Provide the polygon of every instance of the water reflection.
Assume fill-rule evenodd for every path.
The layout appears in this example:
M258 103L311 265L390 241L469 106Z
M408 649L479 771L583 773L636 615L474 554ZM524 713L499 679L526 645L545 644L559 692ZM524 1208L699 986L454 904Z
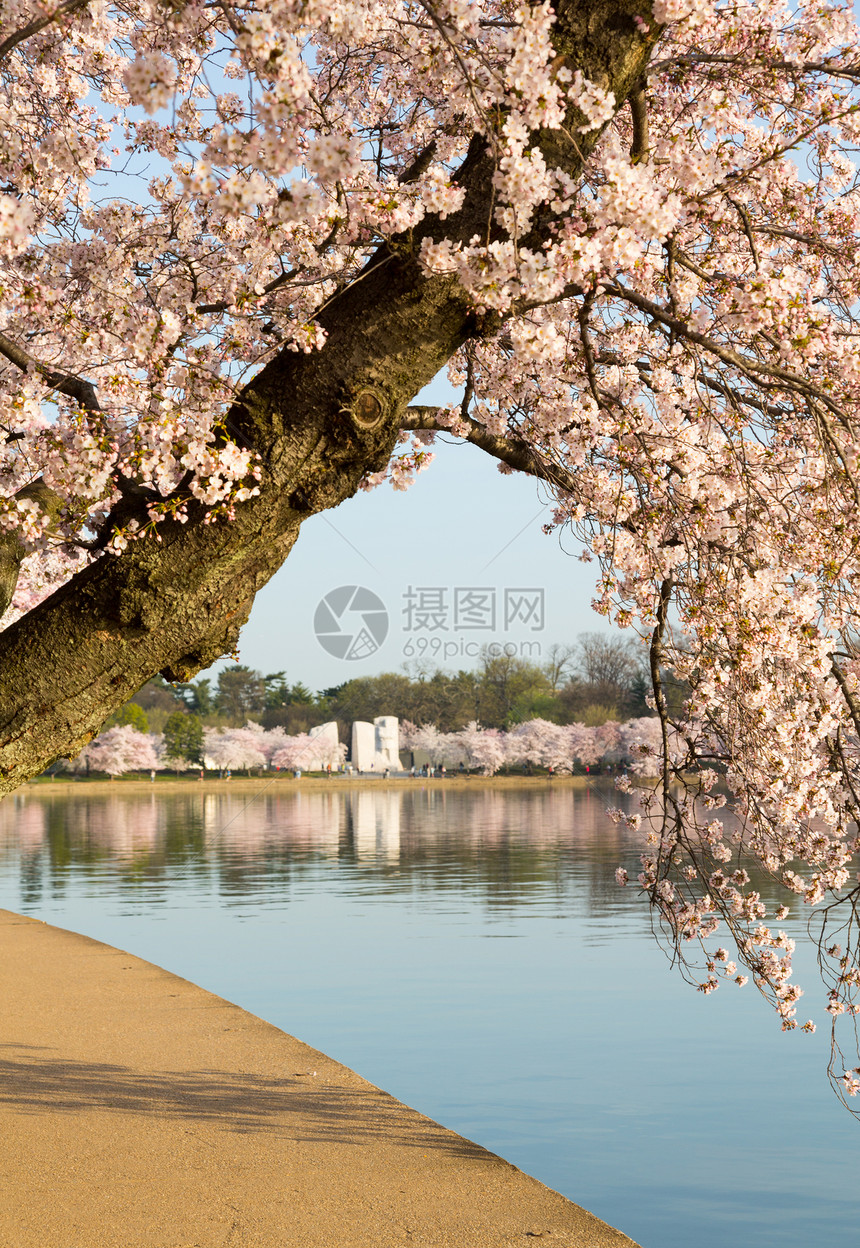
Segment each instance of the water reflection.
M0 802L0 856L19 858L25 903L37 904L45 889L62 891L70 873L111 874L140 890L161 888L178 877L207 879L228 905L250 895L262 905L273 889L281 900L285 886L315 875L319 861L360 869L388 892L437 893L448 889L475 892L494 908L530 903L548 891L563 897L576 883L579 904L600 917L627 908L630 901L615 885L614 868L624 864L635 878L644 837L606 818L606 803L634 810L635 796L618 793L604 785L575 790L558 784L542 788L461 790L405 784L398 788L348 789L333 781L329 790L279 790L261 784L259 793L191 785L188 792L137 793L82 790L58 795L44 787ZM753 884L767 901L778 900L771 878L753 870Z
M516 905L546 888L561 895L580 876L587 881L593 906L603 908L619 900L612 873L620 861L635 858L640 838L605 818L605 796L588 789L446 791L419 787L339 790L333 781L331 791L261 792L259 796L222 788L168 794L76 791L60 796L40 789L0 803L0 857L18 857L28 905L38 902L42 889L62 887L71 872L109 871L138 887L162 885L177 872L208 875L229 901L249 892L256 897L315 870L320 859L355 868L386 881L387 891L435 892L447 889L479 891L494 906Z
M652 941L649 917L633 888L618 889L613 876L619 864L635 875L641 836L605 818L605 807L635 800L598 787L432 788L414 782L354 790L333 780L325 789L305 790L278 782L251 794L242 786L192 784L168 793L80 786L62 794L45 785L0 801L0 903L133 951L249 1008L345 1062L402 1099L512 1160L652 1248L801 1248L824 1237L832 1248L856 1243L856 1163L860 1129L829 1097L825 1078L826 1036L783 1036L751 990L724 989L707 1000L682 985Z

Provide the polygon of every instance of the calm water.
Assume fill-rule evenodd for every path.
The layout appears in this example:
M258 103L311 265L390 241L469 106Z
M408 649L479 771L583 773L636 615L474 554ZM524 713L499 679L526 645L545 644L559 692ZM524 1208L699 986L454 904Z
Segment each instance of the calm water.
M636 868L637 845L603 815L616 793L601 788L445 791L407 782L397 790L295 792L282 780L252 796L224 789L164 795L82 791L62 798L45 788L0 802L0 904L117 945L185 976L322 1049L420 1110L511 1160L651 1248L805 1248L812 1242L855 1248L858 1237L857 1169L860 1128L828 1091L824 1026L814 1037L783 1033L750 986L703 997L682 984L651 936L649 918L633 891L615 887L614 867ZM809 974L806 1017L825 1003Z

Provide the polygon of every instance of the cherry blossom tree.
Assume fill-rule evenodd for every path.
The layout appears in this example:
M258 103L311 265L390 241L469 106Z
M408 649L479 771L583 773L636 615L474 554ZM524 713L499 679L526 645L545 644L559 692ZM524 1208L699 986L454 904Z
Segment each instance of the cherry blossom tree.
M345 745L334 741L327 735L313 735L306 733L289 736L281 732L271 756L272 765L279 768L284 767L290 769L307 768L312 765L337 769L346 757L347 749ZM278 730L272 730L271 735Z
M111 712L156 671L183 680L232 648L256 592L288 554L304 519L386 476L399 486L430 459L426 413L406 410L411 397L450 360L457 375L482 341L507 358L509 329L530 326L547 299L570 312L578 263L569 253L580 228L572 200L590 154L630 130L625 101L640 81L664 27L622 4L594 24L592 5L408 5L247 0L232 6L73 3L51 10L15 0L0 40L2 310L0 383L7 407L0 433L0 579L11 608L0 657L2 785L11 789L59 753L75 754ZM463 412L484 418L487 404L471 384Z
M280 746L272 756L271 761L276 768L285 768L293 770L300 768L307 768L309 759L315 756L315 740L306 733L285 737Z
M540 767L551 768L557 772L568 772L572 770L573 759L570 736L566 728L537 717L518 726L507 736L507 749L508 761L518 761L529 762Z
M208 728L204 730L204 761L220 769L247 769L265 766L267 760L265 750L261 744L261 732L248 728L238 728L223 730Z
M428 462L437 430L474 442L503 466L540 477L557 498L555 524L575 529L597 567L596 609L646 639L664 763L646 814L652 837L638 882L688 961L701 949L701 990L711 992L739 959L791 1029L798 997L778 908L750 886L742 854L845 935L821 942L832 1017L860 1013L857 884L860 681L855 640L860 561L860 330L858 322L860 67L854 9L844 0L789 7L759 0L738 7L709 0L555 0L523 5L504 0L244 0L220 4L10 0L0 41L0 263L2 267L0 579L11 613L0 643L0 789L7 792L60 755L74 755L149 676L185 680L233 647L256 593L288 555L304 519L386 478L400 488ZM447 364L463 402L447 410L409 407L413 396ZM689 705L672 720L666 676L690 689ZM836 1072L846 1095L860 1090L856 1072ZM711 948L720 926L735 952ZM737 824L718 814L730 796Z
M467 752L462 741L462 734L458 732L441 733L435 724L416 725L410 721L404 720L399 724L401 748L410 751L421 751L429 754L431 764L443 764L449 767L455 767L467 761Z
M673 765L677 766L687 757L688 749L685 737L670 726L664 743L662 721L657 717L652 716L629 720L615 726L616 743L613 748L617 748L624 757L631 761L631 770L639 774L653 776L661 774L663 769L664 747L668 752L668 758Z
M595 765L600 759L602 755L602 746L598 740L595 728L578 723L574 723L567 726L567 732L570 752L583 766L588 767Z
M152 739L148 734L141 733L131 726L117 726L105 731L87 745L77 761L93 770L105 772L113 778L129 771L140 770L150 771L159 768L161 764Z
M251 735L246 739L254 744L263 756L264 760L268 763L272 761L274 755L288 738L284 728L280 726L267 730L261 725L250 720L245 726L244 731Z
M444 745L444 734L440 733L435 724L425 724L417 727L410 725L409 729L405 735L401 732L401 741L408 750L425 752L429 755L431 763L435 764L441 761Z
M458 735L460 744L465 753L469 768L479 770L486 776L494 775L508 758L506 734L496 729L483 729L473 720Z
M459 732L439 733L436 751L433 755L433 760L443 764L447 767L456 767L467 762L467 752L464 746Z

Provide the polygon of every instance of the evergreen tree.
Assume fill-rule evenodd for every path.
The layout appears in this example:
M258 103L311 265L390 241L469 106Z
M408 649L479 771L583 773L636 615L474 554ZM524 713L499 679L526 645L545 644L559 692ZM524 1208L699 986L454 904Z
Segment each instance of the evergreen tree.
M164 739L167 756L174 760L184 760L197 767L203 764L203 726L199 717L191 712L175 711L167 720L164 730Z

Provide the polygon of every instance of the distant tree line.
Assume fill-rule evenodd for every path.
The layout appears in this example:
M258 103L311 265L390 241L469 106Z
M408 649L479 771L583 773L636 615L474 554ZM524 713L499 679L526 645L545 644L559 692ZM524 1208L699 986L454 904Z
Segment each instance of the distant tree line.
M401 762L424 769L422 773L445 777L446 768L492 776L500 770L535 774L535 767L551 775L588 772L603 765L653 777L664 746L663 724L656 715L589 726L577 722L564 726L536 717L505 731L471 723L461 730L444 734L433 724L417 726L405 720L400 725ZM133 771L177 771L199 766L224 772L267 769L335 773L346 760L347 746L330 733L288 735L282 726L267 729L255 721L238 728L203 728L201 741L196 734L143 734L131 724L106 728L67 766L71 771L104 772L112 777ZM690 747L686 736L670 728L667 742L669 755L676 765L682 765ZM192 712L173 712L186 726L201 723Z
M345 741L352 722L390 714L414 724L433 724L443 733L458 732L474 721L485 728L508 730L536 718L560 725L580 723L590 727L649 715L650 678L647 667L647 652L639 641L611 635L584 632L572 645L553 645L541 665L513 656L484 653L476 670L451 672L415 664L407 671L357 677L316 694L300 681L290 684L285 671L264 674L240 663L222 670L215 678L205 677L189 683L169 684L159 676L145 685L129 703L107 721L107 727L130 725L138 730L163 733L172 753L197 761L202 747L204 726L238 727L250 722L296 735L330 719L338 722ZM687 691L666 677L671 705L679 710Z

